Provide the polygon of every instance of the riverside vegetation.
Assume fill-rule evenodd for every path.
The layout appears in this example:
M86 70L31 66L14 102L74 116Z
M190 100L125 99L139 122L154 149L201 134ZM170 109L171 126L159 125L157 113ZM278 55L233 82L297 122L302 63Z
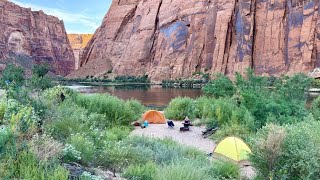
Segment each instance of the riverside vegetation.
M128 137L132 128L129 123L138 119L146 109L141 103L135 100L124 101L109 95L83 95L66 88L59 86L48 88L36 88L32 83L32 78L41 76L34 76L25 81L22 69L14 66L9 66L3 73L3 86L6 90L6 95L1 99L0 108L0 179L67 179L71 177L82 179L104 179L103 175L99 174L100 170L111 170L119 173L124 177L130 179L157 179L161 180L170 179L239 179L239 167L233 163L225 162L212 163L205 154L195 149L184 147L168 139L162 140L143 137ZM81 164L86 170L76 176L65 165L73 163ZM62 93L65 98L60 98ZM32 73L36 74L36 68ZM11 74L12 78L6 75Z
M141 103L135 100L125 101L109 95L84 95L60 86L53 87L47 75L46 67L35 67L31 79L24 80L23 70L10 64L4 71L2 75L2 86L6 91L6 96L2 97L0 104L0 179L67 179L74 176L73 172L66 168L66 164L78 163L87 168L76 177L82 179L103 179L99 170L111 170L128 179L156 180L240 179L239 167L235 163L224 161L210 161L205 154L195 149L182 146L168 139L161 140L144 137L134 137L128 136L132 128L129 123L138 119L146 109ZM268 81L263 77L257 77L249 70L246 78L238 74L235 82L230 81L227 77L220 75L210 82L203 90L206 95L195 100L188 98L174 98L165 111L166 117L170 119L181 120L186 116L193 119L198 118L200 122L210 127L219 127L218 132L211 137L215 140L219 140L228 135L237 135L249 142L253 152L249 159L257 172L257 179L319 179L320 161L319 130L320 108L320 98L314 101L311 108L307 108L304 93L312 81L305 76L300 74L290 77L284 77L275 80L273 89L266 88ZM39 80L45 83L39 84Z

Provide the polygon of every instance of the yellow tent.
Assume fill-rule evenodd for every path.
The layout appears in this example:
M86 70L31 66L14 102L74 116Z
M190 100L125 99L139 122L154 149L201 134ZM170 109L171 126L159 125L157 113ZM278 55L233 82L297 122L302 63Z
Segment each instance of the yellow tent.
M252 152L251 151L247 144L244 143L240 138L234 137L228 137L224 139L215 147L214 152L215 153L225 156L237 162L239 162L243 160L247 160L248 158L248 154Z
M143 120L147 120L150 124L165 124L166 122L165 118L161 112L153 110L151 110L146 112L145 112L142 117Z

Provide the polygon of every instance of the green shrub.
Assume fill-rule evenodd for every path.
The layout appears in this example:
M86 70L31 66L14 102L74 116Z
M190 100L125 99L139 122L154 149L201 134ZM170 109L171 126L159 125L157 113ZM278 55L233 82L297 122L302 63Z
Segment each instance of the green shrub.
M203 90L206 95L217 97L230 97L234 95L236 91L235 92L235 88L231 80L227 77L221 74L218 74L214 79L214 80L209 81L209 82L203 89Z
M25 80L24 75L25 72L24 72L23 68L16 66L12 64L8 64L2 73L1 83L2 87L5 87L5 89L8 89L8 86L15 87L13 88L19 87L23 85Z
M153 162L148 162L148 163L140 165L131 165L124 171L123 176L124 177L131 180L153 180L154 175L155 175L157 167L156 164L152 163Z
M80 152L81 154L81 162L88 164L93 161L96 149L94 144L86 135L77 133L78 134L71 135L70 139L69 139L68 143L73 146L75 150Z
M186 97L179 97L174 99L173 99L168 106L164 111L165 117L169 119L179 120L183 120L187 115L190 118L194 118L195 112L194 100L190 98Z
M76 150L72 145L68 144L66 144L64 150L63 148L63 153L64 161L69 162L79 162L81 159L81 152Z
M106 139L104 140L115 141L120 141L127 137L129 134L131 130L127 127L123 126L119 127L114 127L110 129L109 128L106 132Z
M45 90L42 94L42 98L43 100L47 100L48 103L52 103L54 107L55 105L56 107L57 103L58 103L62 101L61 96L62 93L65 97L65 98L72 97L77 94L76 93L76 92L69 88L68 88L61 86L55 86L55 87L48 89Z
M254 167L257 171L258 178L277 179L320 179L320 147L317 145L320 143L319 138L320 132L319 128L320 123L316 121L306 120L307 121L294 125L290 125L283 127L272 125L268 125L258 132L256 137L252 144L252 153L250 159Z
M103 151L102 158L100 160L103 165L113 169L114 174L117 171L121 171L130 165L138 164L139 163L139 159L140 153L134 151L133 152L131 148L121 141L117 141L119 142L106 142L106 144Z
M208 115L213 108L215 100L216 99L204 96L202 96L197 99L196 98L195 105L195 117L198 118L204 118L209 117Z
M82 108L80 108L71 103L62 103L58 108L54 110L52 117L48 118L44 123L45 130L51 134L54 138L60 140L64 142L67 138L71 136L71 134L82 133L90 132L91 131L88 126L89 120L88 114L86 110Z
M126 104L133 113L134 117L131 119L139 120L137 119L141 118L142 115L146 109L146 108L140 101L133 99L129 99L131 100L126 101Z

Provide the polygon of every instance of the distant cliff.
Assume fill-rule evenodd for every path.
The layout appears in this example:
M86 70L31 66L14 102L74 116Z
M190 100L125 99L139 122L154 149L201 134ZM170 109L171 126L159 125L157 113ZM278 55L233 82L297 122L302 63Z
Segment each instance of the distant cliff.
M66 31L64 25L64 23L54 16L45 15L42 11L31 11L31 9L21 7L15 4L5 0L0 0L0 64L14 63L18 64L28 69L35 63L45 62L49 64L52 68L51 72L60 75L66 75L74 70L75 61L72 49L67 37Z
M254 68L256 73L262 75L273 75L290 74L296 72L306 72L320 66L320 17L319 8L320 2L316 0L199 0L195 1L171 0L113 0L110 10L106 15L101 26L96 32L84 51L81 60L81 68L71 76L102 75L111 68L115 74L124 75L148 75L154 81L191 76L193 72L221 73L231 76L236 72L244 72L247 67Z
M68 34L68 38L71 44L71 46L73 50L75 57L75 69L78 69L80 65L80 60L79 62L80 55L87 44L90 40L92 38L93 34Z

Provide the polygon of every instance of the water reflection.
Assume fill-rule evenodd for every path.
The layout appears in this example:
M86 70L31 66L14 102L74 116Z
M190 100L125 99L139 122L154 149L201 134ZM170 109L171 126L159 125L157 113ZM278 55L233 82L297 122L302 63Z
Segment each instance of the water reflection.
M89 94L97 93L101 94L105 93L109 93L120 98L125 100L133 98L138 100L142 102L145 106L153 107L162 108L168 105L171 100L176 97L185 97L196 98L202 95L201 90L197 89L188 89L166 88L162 88L161 86L141 85L130 85L108 86L80 86L75 85L71 86L67 86L78 91L82 93Z

